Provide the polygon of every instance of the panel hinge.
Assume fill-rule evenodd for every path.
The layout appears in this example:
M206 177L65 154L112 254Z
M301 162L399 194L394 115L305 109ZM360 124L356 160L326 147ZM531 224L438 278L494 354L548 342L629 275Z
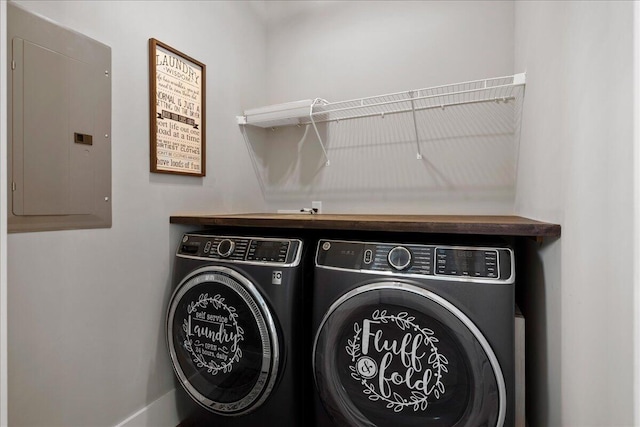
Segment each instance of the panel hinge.
M14 70L16 69L16 64L15 60L12 60L11 65L11 69Z
M17 187L15 182L12 182L12 191L16 191Z

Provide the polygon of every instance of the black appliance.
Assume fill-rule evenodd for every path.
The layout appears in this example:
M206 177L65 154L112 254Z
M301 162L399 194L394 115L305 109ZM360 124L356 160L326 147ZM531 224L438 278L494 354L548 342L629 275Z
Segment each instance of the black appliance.
M186 420L185 426L218 425L239 427L263 425L298 426L303 424L306 388L311 381L304 373L309 351L303 344L306 325L298 320L304 315L302 240L276 237L225 236L203 232L185 234L177 250L173 272L174 289L167 312L167 339L170 356L177 379L191 399L196 402Z
M313 348L313 371L315 382L315 416L318 427L338 426L451 427L470 426L510 427L514 425L514 258L511 248L496 246L462 246L408 243L404 244L320 239L315 259L312 325L315 336Z

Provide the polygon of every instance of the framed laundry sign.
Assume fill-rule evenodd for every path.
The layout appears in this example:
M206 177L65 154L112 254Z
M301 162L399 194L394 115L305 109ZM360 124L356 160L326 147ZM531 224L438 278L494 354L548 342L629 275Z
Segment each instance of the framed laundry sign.
M155 39L151 38L149 42L150 86L150 172L200 176L206 176L206 140L206 131L205 119L206 65Z

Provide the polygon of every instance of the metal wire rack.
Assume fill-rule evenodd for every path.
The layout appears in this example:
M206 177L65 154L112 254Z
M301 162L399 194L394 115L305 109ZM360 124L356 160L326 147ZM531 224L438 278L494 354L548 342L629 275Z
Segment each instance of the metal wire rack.
M523 100L526 77L524 73L514 75L439 86L331 103L320 98L244 111L246 115L238 117L238 124L266 127L274 127L292 125L312 125L319 141L326 159L326 165L330 164L323 140L316 124L369 117L406 113L412 113L417 147L417 159L421 159L416 113L422 111L436 108L445 109L449 107L461 105L492 102L515 102L520 106Z

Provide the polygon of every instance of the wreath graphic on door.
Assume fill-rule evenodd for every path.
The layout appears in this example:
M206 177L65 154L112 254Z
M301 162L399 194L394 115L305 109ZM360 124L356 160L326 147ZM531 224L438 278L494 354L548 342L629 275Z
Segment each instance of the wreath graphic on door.
M227 373L232 371L233 365L241 359L243 354L238 342L244 341L244 329L237 323L238 315L235 308L226 304L224 299L219 293L212 297L205 293L199 296L197 300L190 303L187 307L188 319L183 319L183 330L186 335L183 345L190 354L194 363L199 368L205 368L209 374L216 375L220 372ZM192 315L200 309L204 309L210 306L219 311L212 318L220 321L217 331L212 329L195 327L191 325ZM209 338L210 349L202 349L202 343L193 342L193 336ZM198 321L216 323L207 319L194 319ZM230 333L225 332L227 328L231 329ZM210 357L209 361L205 358L206 354ZM230 346L225 345L228 342Z
M411 408L415 411L426 410L431 398L439 399L445 392L445 386L441 379L448 371L448 359L438 351L437 344L439 340L431 329L415 324L415 317L403 311L392 315L385 310L375 310L369 318L353 324L354 336L347 340L346 353L352 358L349 367L351 377L362 384L362 392L372 401L380 401L386 404L386 408L391 409L395 412L400 412L407 408ZM404 375L394 372L390 374L390 381L385 383L382 370L389 366L393 357L400 358L407 371ZM384 331L389 331L389 327L396 327L404 334L401 341L385 338ZM410 355L405 346L410 339L412 343ZM368 340L366 354L363 354L364 340ZM373 334L372 327L385 325L383 330L381 326ZM422 358L426 358L427 363L423 364ZM416 354L416 350L420 351L421 355ZM419 377L415 382L412 377Z

